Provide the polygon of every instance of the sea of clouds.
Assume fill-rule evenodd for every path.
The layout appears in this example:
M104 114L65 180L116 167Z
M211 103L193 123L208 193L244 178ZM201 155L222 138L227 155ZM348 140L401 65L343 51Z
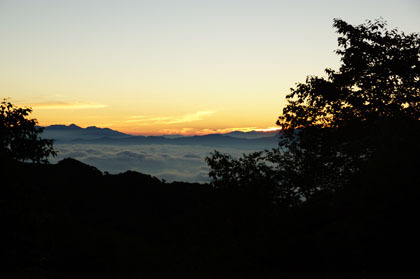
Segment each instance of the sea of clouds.
M59 151L57 156L50 161L54 163L66 158L73 158L85 163L93 166L104 172L108 172L114 174L131 170L152 175L170 182L173 181L198 182L210 182L208 175L209 169L204 159L216 148L207 146L171 145L123 145L77 144L55 144L55 148ZM228 153L234 157L238 157L245 153L249 153L256 150L244 150L233 148L217 148L217 150L223 153Z

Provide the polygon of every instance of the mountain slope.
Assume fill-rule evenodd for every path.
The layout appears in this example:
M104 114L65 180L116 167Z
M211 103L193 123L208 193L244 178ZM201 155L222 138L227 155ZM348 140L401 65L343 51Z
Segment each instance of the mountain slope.
M241 132L234 132L227 134L212 134L200 136L184 136L171 138L166 136L135 136L126 134L107 128L102 128L92 127L82 128L76 125L72 124L68 126L62 125L56 125L45 127L43 135L44 138L51 138L55 140L59 143L96 144L121 145L135 145L158 144L187 145L198 145L218 147L228 147L252 149L255 148L271 148L276 146L278 142L278 133L273 133L251 132L247 133Z
M130 135L125 134L108 128L100 128L92 126L86 128L82 128L74 124L68 126L64 125L53 125L45 127L42 136L45 138L50 138L54 139L58 141L69 141L80 138L80 139L84 139L88 140L100 138L102 137L117 138L129 137Z

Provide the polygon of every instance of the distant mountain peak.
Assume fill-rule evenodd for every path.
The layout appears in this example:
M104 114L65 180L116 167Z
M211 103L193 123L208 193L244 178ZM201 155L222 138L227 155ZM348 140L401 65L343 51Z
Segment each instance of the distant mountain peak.
M56 124L54 125L46 126L43 128L50 129L74 129L72 130L79 129L83 129L75 124L71 124L67 126L68 125L60 124Z
M73 124L71 124L67 127L74 129L83 129L79 126L76 126L78 125L71 123Z
M111 138L122 137L128 137L129 135L107 128L99 128L95 126L90 126L86 128L83 128L75 124L71 124L69 125L53 125L44 127L43 137L48 138L52 138L57 140L66 141L70 141L76 139L97 139L107 137Z
M104 128L100 128L95 126L90 126L86 127L86 129L91 129L89 130L98 129L102 129ZM109 128L105 128L103 129L107 129Z

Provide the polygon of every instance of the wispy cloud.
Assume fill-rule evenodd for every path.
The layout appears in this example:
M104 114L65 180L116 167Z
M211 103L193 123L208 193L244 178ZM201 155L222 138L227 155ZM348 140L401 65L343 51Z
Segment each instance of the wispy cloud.
M107 107L106 105L102 104L93 103L81 102L40 102L38 103L27 103L22 105L29 107L30 107L34 109L60 109L58 110L65 109L97 109Z
M158 117L154 116L145 116L143 115L131 116L129 120L125 121L128 123L140 123L143 125L148 125L163 124L167 125L174 124L185 123L202 120L205 117L213 114L217 112L213 110L208 110L206 111L200 111L193 113L177 116L162 116Z

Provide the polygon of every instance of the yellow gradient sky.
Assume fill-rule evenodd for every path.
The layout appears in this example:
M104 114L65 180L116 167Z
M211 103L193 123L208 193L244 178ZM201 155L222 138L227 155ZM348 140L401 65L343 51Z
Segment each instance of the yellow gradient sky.
M0 97L9 98L14 104L31 106L34 111L32 115L43 125L74 123L82 127L91 126L107 127L125 132L139 134L200 134L238 130L263 129L272 128L285 103L285 96L296 82L304 82L306 75L321 75L326 67L338 68L339 59L335 54L337 35L332 27L333 18L341 18L353 24L362 24L366 19L385 18L391 28L397 27L406 32L420 32L420 2L415 0L393 1L352 1L218 0L153 0L147 1L65 0L0 0Z

